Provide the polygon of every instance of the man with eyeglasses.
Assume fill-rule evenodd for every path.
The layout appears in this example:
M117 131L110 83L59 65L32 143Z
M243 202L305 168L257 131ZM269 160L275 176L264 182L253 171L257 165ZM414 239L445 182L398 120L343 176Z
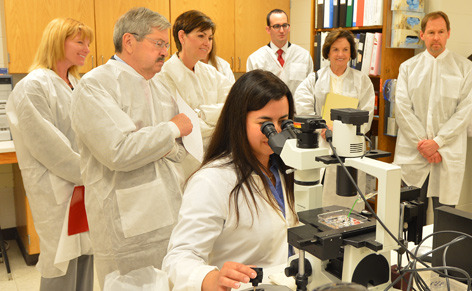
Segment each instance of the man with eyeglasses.
M76 134L81 160L81 171L85 187L85 202L98 278L103 289L106 274L117 271L122 275L149 266L160 268L165 255L171 232L176 222L181 202L183 180L179 162L187 155L180 138L192 132L192 123L186 115L178 113L177 105L164 86L153 78L161 69L168 54L169 42L168 31L170 24L163 16L146 8L137 8L129 11L120 18L115 25L113 38L116 54L105 64L85 74L72 95L71 117L72 127Z
M288 38L290 30L290 26L287 15L283 10L275 9L268 13L266 30L271 39L270 43L262 47L249 56L246 67L248 72L252 70L259 69L270 71L283 80L287 85L293 95L298 86L313 70L313 61L308 51L298 45L288 42Z

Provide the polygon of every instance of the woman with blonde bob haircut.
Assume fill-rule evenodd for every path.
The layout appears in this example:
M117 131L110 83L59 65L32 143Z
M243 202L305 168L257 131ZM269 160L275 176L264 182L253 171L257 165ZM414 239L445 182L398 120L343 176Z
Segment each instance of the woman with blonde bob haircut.
M7 102L7 115L15 144L16 152L25 188L30 205L36 230L39 236L41 251L37 267L41 274L40 290L93 290L93 256L88 231L76 230L70 227L78 222L77 216L69 216L72 195L76 186L82 185L79 163L79 156L74 134L71 128L70 115L71 94L79 79L78 67L84 65L93 35L91 28L80 22L69 18L58 18L51 21L46 27L29 74L16 85ZM86 221L85 213L81 219Z

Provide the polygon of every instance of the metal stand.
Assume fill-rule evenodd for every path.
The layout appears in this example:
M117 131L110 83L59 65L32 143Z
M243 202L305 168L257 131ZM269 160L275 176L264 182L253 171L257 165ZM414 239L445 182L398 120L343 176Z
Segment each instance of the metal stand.
M12 276L8 258L6 250L1 227L0 228L0 246L2 257L5 263L6 268L9 281L10 280L12 280Z

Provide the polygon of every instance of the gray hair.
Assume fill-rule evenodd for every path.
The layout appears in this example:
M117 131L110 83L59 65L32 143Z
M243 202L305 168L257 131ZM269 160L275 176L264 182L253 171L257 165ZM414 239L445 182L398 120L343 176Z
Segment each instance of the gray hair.
M119 18L114 27L113 40L115 48L115 52L122 53L122 38L125 33L130 33L134 35L139 42L147 35L151 33L153 28L160 30L170 29L171 25L165 17L158 13L144 7L140 7L131 9Z

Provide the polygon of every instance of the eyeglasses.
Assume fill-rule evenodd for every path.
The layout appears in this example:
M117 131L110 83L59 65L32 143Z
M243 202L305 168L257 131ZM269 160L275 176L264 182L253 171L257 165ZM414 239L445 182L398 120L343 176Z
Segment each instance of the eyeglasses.
M286 23L285 23L281 25L280 24L276 24L272 26L269 26L276 30L280 30L278 29L283 28L284 30L290 27L290 24Z
M161 49L165 47L168 50L170 48L170 44L165 42L166 41L160 40L155 40L151 38L145 36L142 38L145 38L151 41L156 47ZM140 36L136 33L130 33L135 36Z

